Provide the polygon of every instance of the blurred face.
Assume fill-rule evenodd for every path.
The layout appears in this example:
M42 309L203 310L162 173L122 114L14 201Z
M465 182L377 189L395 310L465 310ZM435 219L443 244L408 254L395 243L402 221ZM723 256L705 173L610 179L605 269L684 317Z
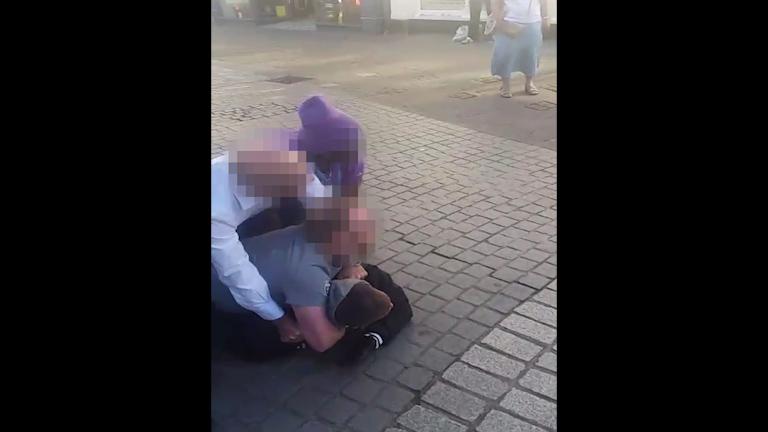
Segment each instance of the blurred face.
M306 196L306 186L312 180L304 152L278 149L257 149L259 150L236 151L230 159L230 172L234 174L238 185L243 186L249 196L260 197L301 197Z
M375 244L375 219L371 211L363 207L359 207L356 198L338 197L331 199L330 208L308 210L308 226L311 226L312 240L322 246L325 253L339 257L346 263L353 262L365 256L373 251Z

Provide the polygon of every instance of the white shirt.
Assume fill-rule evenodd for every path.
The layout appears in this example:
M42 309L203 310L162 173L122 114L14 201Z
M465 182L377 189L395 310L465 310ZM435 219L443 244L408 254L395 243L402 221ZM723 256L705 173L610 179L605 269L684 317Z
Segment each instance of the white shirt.
M540 0L504 0L504 20L510 22L525 24L540 22L542 21Z
M267 284L257 269L250 261L236 231L237 226L247 219L272 206L270 198L259 198L246 196L243 190L235 185L234 178L229 173L228 155L223 155L211 160L211 255L212 263L221 280L229 289L236 302L241 306L256 313L265 320L274 320L282 317L284 313L280 306L271 298ZM307 194L311 197L323 196L325 188L314 175L312 181L307 187Z

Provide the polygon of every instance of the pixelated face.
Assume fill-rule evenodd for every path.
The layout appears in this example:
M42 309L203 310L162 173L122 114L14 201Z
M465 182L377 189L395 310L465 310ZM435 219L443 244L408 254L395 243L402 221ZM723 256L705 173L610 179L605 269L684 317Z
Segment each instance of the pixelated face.
M234 174L238 185L243 186L248 195L258 197L305 197L307 185L312 179L304 152L298 151L278 149L237 150L230 159L230 172Z
M324 199L324 207L308 209L307 216L307 222L310 227L311 241L321 244L326 253L340 257L348 262L364 257L373 251L375 244L375 237L376 229L375 216L371 210L360 205L362 201L356 197L335 197Z

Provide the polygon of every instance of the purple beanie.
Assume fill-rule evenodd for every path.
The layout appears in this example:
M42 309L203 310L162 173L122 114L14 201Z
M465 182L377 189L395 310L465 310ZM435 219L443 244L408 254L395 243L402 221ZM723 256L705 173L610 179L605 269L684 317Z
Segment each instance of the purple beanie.
M364 154L365 143L362 137L362 130L358 122L350 116L334 107L322 96L312 96L306 100L299 106L298 111L302 126L296 136L296 144L299 150L306 151L310 159L319 154L330 152L350 151ZM332 168L327 181L336 184L360 184L365 169L363 161L343 166L337 165Z

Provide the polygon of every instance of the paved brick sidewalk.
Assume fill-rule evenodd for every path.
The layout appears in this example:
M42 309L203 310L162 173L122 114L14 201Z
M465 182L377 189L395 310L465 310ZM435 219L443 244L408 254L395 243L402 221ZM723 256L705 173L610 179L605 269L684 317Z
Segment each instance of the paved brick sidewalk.
M414 320L393 343L352 369L342 369L320 362L308 353L285 361L256 365L223 359L212 364L212 410L217 430L282 431L350 431L367 432L408 430L418 432L556 430L556 175L555 152L503 139L343 95L333 89L323 89L338 105L363 123L369 135L368 169L365 179L366 192L383 206L384 231L374 260L405 287L414 307ZM265 84L222 63L214 62L212 100L212 158L244 127L298 126L295 105L313 89L310 84L295 84L287 88Z

